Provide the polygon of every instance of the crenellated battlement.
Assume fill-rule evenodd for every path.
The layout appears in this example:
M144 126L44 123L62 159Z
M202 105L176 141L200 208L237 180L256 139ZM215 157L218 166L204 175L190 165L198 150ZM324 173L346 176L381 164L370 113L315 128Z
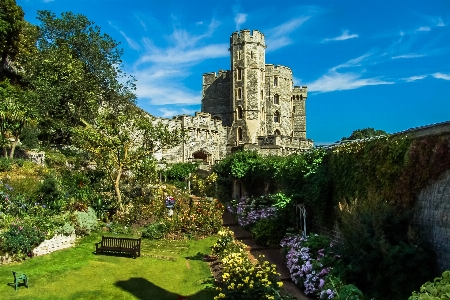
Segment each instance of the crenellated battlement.
M265 67L265 71L266 77L274 76L278 76L284 78L292 79L292 75L293 73L291 68L284 66L280 65L266 64Z
M247 29L242 29L244 30L237 31L232 34L230 38L230 43L231 45L235 44L248 43L255 43L260 44L265 46L265 38L264 34L257 30L255 30L251 31Z

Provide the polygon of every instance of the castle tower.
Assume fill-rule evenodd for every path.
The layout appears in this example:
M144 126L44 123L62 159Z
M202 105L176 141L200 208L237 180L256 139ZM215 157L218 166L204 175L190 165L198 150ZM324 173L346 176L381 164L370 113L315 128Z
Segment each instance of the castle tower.
M233 117L232 126L228 143L231 146L236 146L240 144L253 144L257 142L257 136L261 134L266 129L262 127L261 121L264 117L265 101L264 102L265 92L264 88L265 76L265 42L264 35L258 31L243 30L233 33L230 39L231 77L231 94Z

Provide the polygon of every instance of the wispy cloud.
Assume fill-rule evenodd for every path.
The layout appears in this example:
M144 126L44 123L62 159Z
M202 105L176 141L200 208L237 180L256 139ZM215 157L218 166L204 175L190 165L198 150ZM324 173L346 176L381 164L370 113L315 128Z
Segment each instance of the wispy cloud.
M332 38L324 38L322 41L322 43L334 41L342 41L355 38L357 38L360 36L357 34L349 34L349 30L344 30L340 36Z
M403 54L391 57L393 59L408 59L422 57L426 56L425 54L409 53L407 54Z
M177 114L191 114L195 110L183 109L181 106L199 105L201 101L201 88L194 90L185 86L184 79L192 73L191 68L204 61L210 59L229 56L228 44L215 44L208 43L209 38L213 36L215 29L221 24L217 21L212 19L208 26L196 26L196 30L204 30L199 32L195 33L182 28L175 28L171 33L165 37L165 44L158 44L149 38L142 38L140 45L144 50L135 63L127 72L134 74L137 79L136 86L136 93L142 106L143 105L160 106L158 109L160 115L164 117L170 117ZM174 106L179 105L180 109L174 108Z
M437 79L450 80L450 74L446 74L438 72L437 73L433 73L432 76Z
M271 29L267 30L267 39L266 37L267 52L270 52L294 43L291 37L292 35L291 33L300 27L304 23L312 17L310 16L300 16L302 17L295 18L288 21Z
M246 22L247 18L247 14L241 13L237 13L234 18L234 19L236 30L240 30L240 26Z
M403 78L401 79L407 82L412 82L424 79L429 75L416 75L418 76L413 76L405 78Z
M323 93L328 92L348 90L355 89L366 86L380 85L387 84L392 84L395 82L387 81L383 80L379 78L361 78L362 75L357 73L342 73L331 71L314 81L308 84L307 84L309 92L319 92Z
M111 22L109 22L109 25L118 31L125 39L130 47L135 50L140 50L140 47L138 43L126 35L125 32L120 29Z
M416 32L426 32L431 31L431 28L428 26L423 26L419 27L417 30L416 28Z
M42 0L42 2L47 3L53 2L55 0Z
M362 66L362 62L366 61L369 57L371 57L376 51L374 50L372 50L367 53L356 58L350 60L344 63L334 67L329 70L332 71L336 71L339 69L345 68L358 67Z

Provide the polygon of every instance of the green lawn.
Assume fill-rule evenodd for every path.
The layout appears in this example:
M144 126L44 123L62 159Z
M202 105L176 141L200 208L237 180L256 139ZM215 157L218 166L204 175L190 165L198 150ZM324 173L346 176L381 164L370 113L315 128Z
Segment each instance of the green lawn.
M209 253L211 245L215 242L216 238L212 237L196 241L155 241L143 240L141 250L141 257L133 259L125 255L94 255L95 243L101 240L100 234L83 238L74 248L62 250L43 256L33 258L20 263L14 263L0 267L0 294L2 299L135 299L174 300L178 299L178 295L183 295L195 300L211 300L216 292L207 288L210 284L212 277L207 263L196 257L197 253ZM13 280L12 270L24 272L29 277L29 289L21 285L16 292L12 286Z

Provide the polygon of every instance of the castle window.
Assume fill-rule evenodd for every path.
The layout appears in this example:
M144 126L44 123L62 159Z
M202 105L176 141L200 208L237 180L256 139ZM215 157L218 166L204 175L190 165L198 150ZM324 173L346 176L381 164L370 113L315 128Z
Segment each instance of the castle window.
M293 113L295 113L295 106L293 106Z
M280 131L278 129L274 131L274 135L281 135Z
M278 86L278 78L276 75L274 78L273 84L275 87Z
M277 110L274 114L274 123L280 123L280 115L278 111Z
M237 119L242 119L243 115L243 111L241 106L238 106L237 109Z
M237 70L237 80L242 80L242 70L243 69L239 68Z
M241 137L243 137L242 128L240 127L238 127L237 132L237 138L238 142L241 142L243 138Z
M240 60L241 58L241 52L239 49L237 52L238 58L236 59Z
M263 94L263 90L262 89L260 93L261 99L262 100L264 100Z
M240 88L238 88L237 93L237 99L242 99L242 89Z
M253 60L253 51L251 51L251 57Z
M274 96L274 104L279 104L279 96L280 95L276 94Z

